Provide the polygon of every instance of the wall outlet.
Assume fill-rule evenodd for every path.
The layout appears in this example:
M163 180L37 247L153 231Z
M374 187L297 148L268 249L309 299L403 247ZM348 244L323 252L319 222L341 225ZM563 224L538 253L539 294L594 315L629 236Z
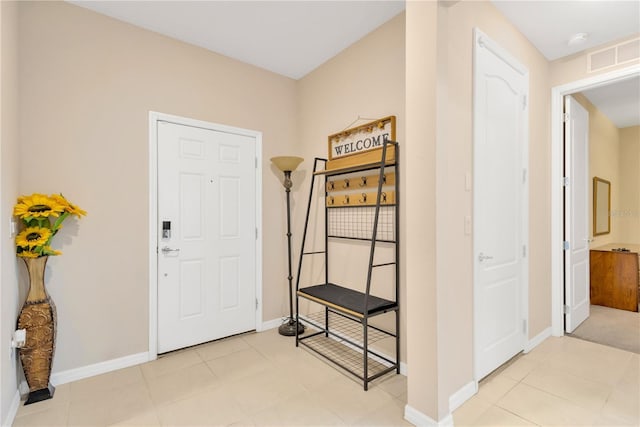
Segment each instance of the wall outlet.
M12 216L10 219L9 229L10 235L9 237L12 239L15 238L17 231L17 226L15 218Z
M25 345L26 341L26 330L24 329L19 329L14 332L14 333L11 345L12 345L13 348L21 348Z

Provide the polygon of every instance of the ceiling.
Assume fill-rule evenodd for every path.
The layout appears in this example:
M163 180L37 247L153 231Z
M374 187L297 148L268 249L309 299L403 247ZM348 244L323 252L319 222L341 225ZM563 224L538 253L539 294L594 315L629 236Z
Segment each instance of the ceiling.
M550 61L557 59L619 39L636 34L640 31L640 1L635 0L581 1L536 1L492 0L492 2L515 27ZM640 125L640 79L637 77L581 92L619 128ZM586 33L586 39L581 43L569 44L570 37L579 33Z
M352 0L330 1L321 0L255 1L240 0L220 1L109 1L67 0L71 3L137 26L183 41L294 79L299 79L404 10L405 0ZM493 0L492 2L547 59L554 60L614 40L640 32L640 2L611 0L585 1L537 1ZM640 103L640 92L630 83L616 90L610 87L595 89L586 94L592 102L616 123L618 111L629 113L628 109L601 107L600 103L614 104L627 95L619 104L632 105L629 95L635 95L635 104ZM568 39L575 33L586 33L589 37L581 44L568 46ZM442 3L448 6L456 5L457 0ZM629 118L622 118L622 123L628 123Z
M581 92L593 104L619 128L640 125L640 75L611 85L599 87Z
M395 0L347 1L192 1L98 1L72 0L71 3L167 36L186 42L294 79L299 79L404 10L404 1Z
M535 1L493 0L492 2L513 25L549 60L553 60L618 39L640 32L640 2L635 0L568 1L564 0L548 1ZM582 43L572 45L568 44L570 38L576 33L586 33L587 39Z

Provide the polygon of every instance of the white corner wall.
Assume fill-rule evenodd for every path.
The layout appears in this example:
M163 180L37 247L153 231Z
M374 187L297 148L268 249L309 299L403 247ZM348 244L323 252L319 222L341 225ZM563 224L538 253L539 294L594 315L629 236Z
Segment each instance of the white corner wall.
M18 261L15 255L14 241L10 233L9 225L13 206L18 195L18 157L19 153L18 134L18 49L17 40L18 26L17 3L12 1L1 1L0 6L0 96L1 100L0 111L0 282L0 422L4 426L12 420L17 408L17 380L19 376L16 352L9 347L15 326L19 308L18 282L17 277Z

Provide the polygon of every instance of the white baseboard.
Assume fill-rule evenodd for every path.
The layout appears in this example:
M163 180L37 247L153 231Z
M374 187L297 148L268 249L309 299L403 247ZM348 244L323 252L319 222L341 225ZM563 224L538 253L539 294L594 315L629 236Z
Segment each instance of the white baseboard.
M400 362L400 374L405 375L403 376L408 376L408 365L404 362Z
M272 329L277 328L284 322L282 318L277 318L267 321L263 322L256 330L256 332L261 332Z
M4 420L2 420L2 427L8 427L12 426L16 416L21 401L21 397L19 392L17 389L15 393L7 414Z
M405 407L404 416L405 420L416 426L421 427L453 427L453 418L451 414L449 414L440 421L438 422L407 404Z
M542 343L546 339L552 336L552 327L548 327L548 328L544 330L526 343L525 346L524 351L526 354Z
M52 373L50 381L54 386L67 383L121 369L151 361L149 352L144 352L135 354L94 364L61 372Z
M439 420L438 426L445 427L454 427L454 422L452 414L451 413L446 416L440 421Z
M18 385L18 392L19 392L21 396L25 396L29 394L30 391L29 388L28 384L26 380L22 380Z
M456 392L450 396L449 401L449 410L451 414L452 412L458 408L470 398L477 393L478 389L478 383L475 381L471 381L465 385Z

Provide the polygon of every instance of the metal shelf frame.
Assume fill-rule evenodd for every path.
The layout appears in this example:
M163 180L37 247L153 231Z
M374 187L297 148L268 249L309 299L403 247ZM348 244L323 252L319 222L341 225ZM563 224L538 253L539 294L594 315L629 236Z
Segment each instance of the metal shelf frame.
M314 162L296 280L296 321L305 324L316 331L296 335L296 348L301 344L330 361L361 380L366 392L371 381L393 371L400 374L400 335L399 288L399 267L400 259L399 242L400 218L399 211L400 199L399 184L400 180L399 159L399 147L396 141L386 140L383 145L379 162L333 170L319 169L322 163L326 169L327 159L316 157ZM329 209L352 209L357 207L342 206L338 207L327 206L327 177L365 171L374 170L379 171L375 205L368 206L373 212L372 232L370 238L351 237L329 234ZM329 260L330 244L334 240L357 240L370 242L369 258L365 290L361 292L330 282ZM324 250L305 250L309 221L314 198L315 180L324 177ZM378 267L394 268L393 283L394 300L383 300L388 304L383 310L369 309L374 300L380 301L379 297L371 296L371 284L374 271ZM300 280L305 256L324 254L324 284L300 288ZM393 239L377 239L380 216L380 211L382 206L393 209ZM393 186L395 191L395 204L381 204L385 168L394 168L396 176ZM299 315L300 297L325 307L323 316L313 318ZM379 340L381 336L395 339L395 357L383 355L369 347L372 342ZM395 314L395 327L393 332L384 330L369 324L369 318L391 312ZM376 245L381 243L394 246L394 258L393 262L374 263ZM331 287L332 293L320 298L311 291L317 287ZM345 326L344 321L360 324L360 337L354 337L353 328ZM387 161L387 149L392 144L395 149L395 159ZM357 309L345 301L345 297L355 298ZM354 364L355 354L360 354L358 363ZM342 321L334 321L338 315Z

